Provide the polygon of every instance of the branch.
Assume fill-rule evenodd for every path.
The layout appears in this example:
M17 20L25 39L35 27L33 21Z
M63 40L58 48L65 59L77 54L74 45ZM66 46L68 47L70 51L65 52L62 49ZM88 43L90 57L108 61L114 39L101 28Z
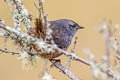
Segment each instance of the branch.
M36 39L38 42L36 43L39 44L39 42L42 42L45 43L44 41L41 40L37 40L38 38L35 38L27 34L15 30L7 26L2 21L0 21L0 28L4 29L5 31L8 31L9 33L19 36L20 38L22 38L23 41L25 41L25 43L33 43L33 42L36 42ZM72 57L72 59L81 62L91 67L91 65L90 62L82 58L81 58L72 53L69 53L59 48L57 48L58 52L59 52L59 54L63 54L67 56L69 56ZM61 66L59 64L58 65L56 65L58 69L62 70L62 72L65 72L67 76L71 76L70 75L66 73L66 71L65 71L66 69L61 69L62 65ZM107 72L107 74L112 76L115 77L114 74L111 74L111 73L114 73L111 70ZM18 53L15 53L10 51L8 52L6 50L1 50L2 52L6 52L6 53L13 53L13 54L18 54ZM38 48L42 48L40 45L38 45ZM103 72L103 70L101 70ZM48 46L48 45L45 45ZM50 45L53 46L53 45ZM70 74L71 74L71 71ZM13 37L14 37L14 36ZM47 44L47 43L46 44ZM54 49L54 48L53 49Z
M61 53L62 53L67 56L71 56L73 60L75 60L83 63L89 66L90 66L90 65L89 61L88 61L84 59L79 57L72 53L69 53L59 48L58 47L58 51Z
M2 21L1 19L0 24L0 28L1 28L10 33L10 36L14 38L18 37L22 39L20 40L23 40L27 45L28 43L31 44L29 43L36 44L39 49L42 49L40 48L44 47L44 46L41 46L41 42L42 44L45 43L45 47L45 48L48 48L46 49L43 50L47 50L49 48L46 47L51 46L50 48L54 45L49 45L43 41L37 38L31 36L22 32L16 31L16 30L11 28L11 27L6 26ZM57 62L56 67L66 74L67 76L74 80L80 80L75 76L73 75L71 71L68 70L67 72L66 68L63 67L65 66L61 66L63 65L59 63L59 65ZM82 61L84 59L80 58L76 57L78 56L72 55L68 55L71 56L74 58L77 58L75 59L81 61L85 63L86 62ZM19 54L14 52L4 50L1 50L1 51L6 53ZM63 52L61 49L59 53L62 54ZM65 51L64 52L68 54L66 55L70 54ZM58 52L59 50L59 48L57 48ZM54 47L52 48L54 49ZM56 47L55 49L56 51ZM13 34L15 35L12 35Z
M53 65L61 71L71 79L74 80L81 80L83 79L78 79L70 70L65 67L59 62L57 62L53 60L49 61L52 62Z
M7 53L12 53L13 55L16 54L20 54L17 52L10 51L6 49L0 49L0 52Z
M66 75L71 79L74 80L80 80L82 79L78 79L71 71L64 67L61 63L57 62L56 62L53 60L49 61L53 64L54 64L54 66L64 73ZM0 52L8 53L12 53L13 55L18 54L20 53L16 52L10 51L6 49L0 49Z
M71 59L74 60L81 62L89 66L95 70L96 67L97 69L97 63L93 62L93 63L75 55L74 53L74 49L76 44L75 42L74 45L73 50L69 53L57 47L53 44L49 44L47 43L42 39L35 37L32 36L28 34L23 32L20 30L12 29L11 27L7 26L0 20L0 28L1 28L9 33L9 37L15 39L15 41L22 41L28 46L32 45L31 44L35 45L35 46L39 52L39 54L51 53L52 51L54 52L55 50L58 51L58 55L62 54L67 55L65 56L72 58L70 59L69 60L70 62L68 62L68 67L70 64L71 60ZM24 7L23 2L22 4L21 0L13 0L14 4L15 2L16 7L15 11L13 14L12 5L9 5L9 7L10 7L13 18L17 20L14 20L14 27L16 27L21 28L19 24L21 22L23 22L28 31L31 29L29 14L28 12ZM110 64L109 60L110 54L110 42L109 40L111 36L109 33L110 33L110 29L108 27L108 33L106 39L106 46L107 44L106 51L107 51L106 54L107 58L106 62L107 66L108 66L106 71L102 68L100 68L100 71L115 79L117 79L115 74L114 74L112 70L109 66ZM40 1L42 0L39 0L39 6L40 8L37 7L35 3L35 5L39 11L39 17L42 21L42 16L43 16L46 28L47 28L46 33L46 39L48 36L52 36L51 35L52 30L50 33L48 23L47 16L44 11L42 2ZM57 68L70 78L70 79L75 80L79 80L69 69L63 66L60 62L56 62L53 60L50 61L54 64L54 66ZM16 54L21 54L16 52L5 50L7 49L0 49L0 52ZM26 53L31 54L31 52L30 52L26 50ZM33 52L32 56L37 54ZM53 38L51 37L48 39L50 40ZM24 46L21 47L24 48ZM18 25L17 23L18 21ZM48 32L49 30L49 34Z
M28 44L32 43L33 44L38 43L36 44L38 48L41 48L41 45L39 45L39 41L40 42L46 43L43 41L38 39L37 41L37 38L35 38L29 35L15 30L7 26L3 23L2 22L1 20L0 23L0 28L1 28L9 32L9 33L13 33L21 38L22 38L23 41L25 41L25 43L30 43ZM90 63L82 58L76 56L75 54L69 53L59 48L57 48L57 49L59 53L59 54L63 54L62 53L66 55L66 56L70 56L75 60L79 61L85 64L90 65ZM47 47L47 42L46 45ZM49 45L52 46L54 45ZM14 36L13 35L13 37L14 37ZM53 48L54 50L54 47ZM56 48L55 49L56 51Z

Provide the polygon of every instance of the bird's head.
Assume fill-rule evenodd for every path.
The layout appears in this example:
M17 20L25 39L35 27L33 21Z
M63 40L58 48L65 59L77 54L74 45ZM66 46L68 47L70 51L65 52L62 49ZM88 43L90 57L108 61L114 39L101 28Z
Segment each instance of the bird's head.
M68 28L73 34L73 35L80 29L85 29L83 28L85 27L81 26L75 22L71 20L66 19L65 22L67 23L68 27Z

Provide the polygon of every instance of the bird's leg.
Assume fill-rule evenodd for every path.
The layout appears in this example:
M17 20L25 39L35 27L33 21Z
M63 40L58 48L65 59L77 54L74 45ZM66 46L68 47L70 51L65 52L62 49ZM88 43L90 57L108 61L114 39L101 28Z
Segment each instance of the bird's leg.
M54 67L55 63L61 63L61 60L60 59L56 59L52 58L54 59L48 59L54 63L51 64L51 68Z

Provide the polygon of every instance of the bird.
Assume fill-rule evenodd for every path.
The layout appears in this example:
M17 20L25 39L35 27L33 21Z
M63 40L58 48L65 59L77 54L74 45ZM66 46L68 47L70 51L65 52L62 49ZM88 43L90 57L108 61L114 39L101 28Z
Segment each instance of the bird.
M50 24L49 29L50 27L52 31L52 35L54 43L58 46L58 48L65 50L67 50L71 43L72 39L76 33L79 29L83 29L85 27L81 26L74 21L69 19L59 19L57 20L47 22ZM38 36L40 35L42 36L45 35L45 28L41 27L42 26L43 26L41 20L40 19L36 19L36 24L35 22L36 26L35 32L37 32L36 36L40 37ZM40 54L40 56L46 59L53 59L61 55L60 53L60 55L56 52L57 53L44 54ZM40 27L41 28L43 29L41 31ZM40 34L42 31L42 35Z

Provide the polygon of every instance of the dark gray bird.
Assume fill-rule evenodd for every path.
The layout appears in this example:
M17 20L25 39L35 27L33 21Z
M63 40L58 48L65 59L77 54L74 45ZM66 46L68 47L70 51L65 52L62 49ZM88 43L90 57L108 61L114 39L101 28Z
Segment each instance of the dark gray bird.
M50 21L51 26L50 27L52 28L53 32L52 34L54 42L55 42L55 45L56 43L58 47L62 49L65 49L66 50L69 46L71 43L73 37L78 30L78 29L82 29L85 27L80 26L75 22L71 20L65 19L61 19L54 21Z
M79 29L81 29L85 28L79 25L75 22L71 20L67 19L58 19L60 20L50 21L49 20L50 26L51 30L52 28L52 34L53 40L58 47L62 49L67 50L71 43L72 39L75 34ZM43 58L52 59L57 57L60 56L58 53L53 53L49 54L41 54L41 55Z

